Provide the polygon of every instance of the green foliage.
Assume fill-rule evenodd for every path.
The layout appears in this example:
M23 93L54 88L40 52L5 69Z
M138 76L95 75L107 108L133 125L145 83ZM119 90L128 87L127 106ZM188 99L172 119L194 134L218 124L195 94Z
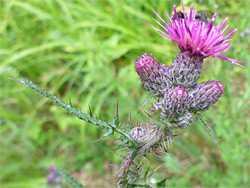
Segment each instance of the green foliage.
M45 181L49 166L53 163L79 173L83 171L96 171L100 178L105 174L110 173L104 165L110 163L119 164L122 159L110 152L110 137L95 143L91 143L106 134L100 130L71 116L48 100L37 95L32 91L8 79L22 80L26 78L34 81L68 103L70 98L73 106L81 108L83 112L88 112L88 105L92 108L93 116L101 116L103 120L111 122L115 115L117 100L119 104L120 125L129 126L129 117L131 112L134 126L140 119L143 123L146 117L138 115L147 96L142 89L139 78L134 70L133 64L136 57L146 52L153 53L158 61L169 65L177 54L178 50L174 44L161 36L145 24L144 20L153 24L151 18L155 16L150 9L154 8L160 15L164 15L164 11L172 12L173 2L160 0L156 1L113 1L88 1L76 0L72 1L54 0L37 1L33 0L22 1L18 0L1 0L1 21L0 32L1 38L0 63L1 135L1 167L0 178L2 187L40 187ZM242 60L247 68L243 69L222 60L211 58L205 62L201 81L218 79L226 86L225 93L215 106L203 115L208 124L212 126L218 139L222 154L220 155L212 139L201 122L197 121L180 136L175 139L170 151L176 157L173 165L171 160L166 160L166 167L175 165L181 168L164 169L155 175L158 182L165 178L166 170L169 177L165 183L170 187L189 187L199 186L210 187L249 187L249 125L249 119L247 111L250 97L249 36L243 35L249 25L250 17L248 13L249 1L219 1L209 0L196 2L184 1L185 7L194 2L194 8L210 10L219 14L216 24L223 21L225 17L229 17L229 30L238 27L238 31L232 38L230 58ZM179 0L176 5L181 5Z

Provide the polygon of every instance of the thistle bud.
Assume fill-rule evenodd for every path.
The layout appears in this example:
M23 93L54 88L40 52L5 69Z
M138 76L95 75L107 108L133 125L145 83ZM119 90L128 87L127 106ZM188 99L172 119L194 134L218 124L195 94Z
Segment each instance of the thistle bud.
M135 65L136 71L140 77L142 83L146 90L147 90L152 94L158 96L162 96L165 92L171 85L169 78L168 72L168 68L170 68L164 65L160 65L155 59L151 57L147 54L143 54L145 55L140 56L136 62L135 60Z
M174 127L183 129L190 126L194 118L193 117L191 113L190 112L186 112L182 115L180 115L175 118L173 122L171 122L171 125L175 126Z
M147 130L145 127L137 127L133 128L130 132L130 138L137 144L139 144L143 142L142 136L144 136L146 134Z
M176 58L172 64L169 69L169 73L171 76L171 83L172 81L174 85L181 85L187 88L190 88L196 85L200 77L202 65L203 63L203 57L201 56L193 55L189 52L182 52L178 54Z
M160 116L160 119L163 121L170 118L170 119L176 115L182 114L184 112L188 110L189 106L188 99L189 101L189 96L187 91L184 86L178 86L167 90L167 91L164 96L163 100L159 103L157 103L153 106L151 110L151 114L152 114L157 110L159 109L163 111L161 112Z
M188 98L189 96L187 91L184 86L179 86L172 88L167 91L164 96L164 98L162 102L163 103L163 107L165 110L179 114L182 113L187 110L189 106L188 105Z
M214 104L216 103L218 99L222 96L224 89L223 85L219 83L219 82L215 80L216 81L211 81L203 82L195 86L195 88L194 88L189 91L190 99L190 110L192 110L196 112L199 111L204 111L208 109Z

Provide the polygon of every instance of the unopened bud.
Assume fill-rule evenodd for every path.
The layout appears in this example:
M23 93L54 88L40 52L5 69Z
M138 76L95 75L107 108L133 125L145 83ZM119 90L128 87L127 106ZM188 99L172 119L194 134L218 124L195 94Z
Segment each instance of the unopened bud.
M182 114L184 112L188 110L189 106L189 101L188 103L189 97L189 96L187 91L184 86L178 86L167 90L167 91L164 96L163 100L159 103L157 103L153 106L151 110L151 114L153 114L156 110L160 109L162 111L160 115L160 119L163 121L170 118L170 119L176 115Z
M134 127L130 132L130 138L135 142L133 143L140 144L143 140L143 136L146 134L147 130L145 127Z
M190 99L190 104L191 110L196 111L204 111L208 109L214 104L216 103L218 99L222 96L224 89L223 85L219 83L219 82L215 80L216 81L211 81L203 82L195 86L195 88L194 88L189 91Z
M164 96L164 98L162 102L163 104L163 108L168 111L179 114L182 113L187 110L189 106L188 105L188 97L189 99L188 91L186 90L184 86L178 86L173 88L172 88L167 91Z
M168 72L168 68L170 68L164 65L160 65L156 60L147 54L143 54L145 55L140 56L136 62L135 60L135 65L136 71L140 77L142 83L146 90L147 90L152 94L158 96L162 96L165 92L171 85L169 78Z
M171 83L172 81L174 85L181 85L187 87L185 88L190 88L196 85L200 77L202 65L203 63L203 57L201 56L197 56L193 55L189 52L185 51L187 52L180 52L177 56L173 63L172 63L170 67L169 72L171 76Z

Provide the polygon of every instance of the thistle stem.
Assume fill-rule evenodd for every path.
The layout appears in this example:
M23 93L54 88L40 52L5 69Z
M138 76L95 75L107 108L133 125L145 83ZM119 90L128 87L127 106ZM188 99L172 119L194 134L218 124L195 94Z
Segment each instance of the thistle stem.
M128 139L130 139L129 135L122 129L118 127L114 124L112 123L108 123L96 118L81 112L82 111L79 111L70 104L67 104L60 99L55 96L52 95L46 91L39 87L35 84L30 81L20 81L12 79L13 80L18 82L34 90L44 97L45 97L51 100L57 104L59 106L65 109L68 113L72 114L78 118L82 120L97 126L101 128L110 129L112 129L119 134Z

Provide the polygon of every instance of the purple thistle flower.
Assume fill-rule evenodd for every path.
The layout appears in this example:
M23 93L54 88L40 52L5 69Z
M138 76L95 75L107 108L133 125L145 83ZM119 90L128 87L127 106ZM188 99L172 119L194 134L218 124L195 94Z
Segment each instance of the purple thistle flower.
M217 13L215 13L209 23L203 22L196 19L197 11L193 9L193 3L191 6L189 16L185 13L184 7L182 2L183 14L184 18L179 18L176 11L176 7L174 4L174 18L171 18L167 12L165 12L171 24L167 24L152 8L152 10L160 19L164 25L154 19L153 20L161 26L165 31L165 33L157 29L148 23L147 24L160 33L165 37L177 44L182 53L188 51L193 55L203 56L205 58L211 56L215 56L226 60L237 65L245 67L235 62L241 62L243 61L234 60L223 56L227 53L231 51L229 50L225 52L221 54L221 52L229 48L231 39L229 39L237 30L237 28L232 30L229 34L223 37L225 31L228 29L229 25L228 25L223 29L228 19L227 17L222 24L220 23L216 26L213 25Z
M158 96L162 96L165 92L171 85L168 72L169 67L164 66L166 65L161 65L152 57L147 54L146 54L139 56L137 61L135 61L135 65L136 71L140 77L141 81L145 88L147 90L154 95Z
M219 82L215 80L216 81L209 81L200 83L194 88L189 91L190 99L190 110L197 112L198 111L204 111L210 108L212 105L216 103L218 99L222 96L224 89L223 85L219 83Z

